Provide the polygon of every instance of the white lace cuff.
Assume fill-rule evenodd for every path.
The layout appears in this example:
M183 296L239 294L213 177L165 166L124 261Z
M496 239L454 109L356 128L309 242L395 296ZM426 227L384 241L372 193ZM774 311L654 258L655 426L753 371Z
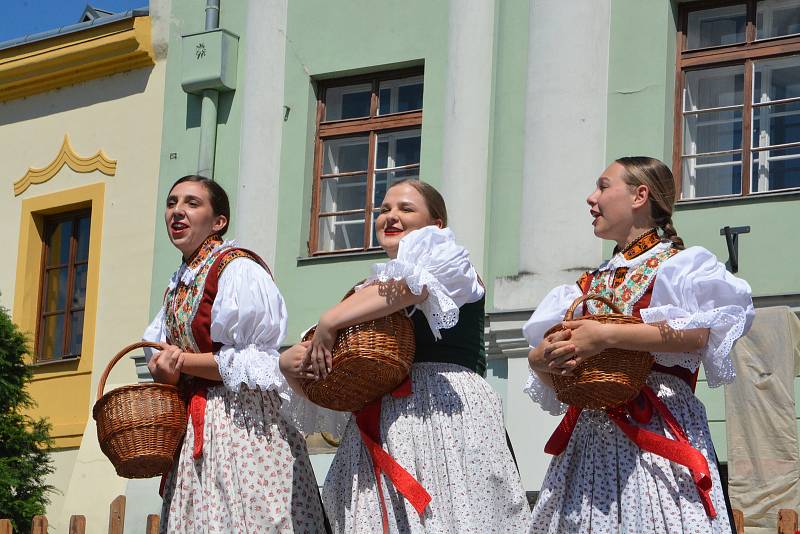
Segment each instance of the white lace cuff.
M279 368L279 353L273 349L260 349L255 345L251 344L241 349L228 345L223 346L214 356L219 368L219 372L226 387L232 391L239 391L241 384L250 390L276 390L282 398L288 398L289 386Z
M523 391L530 396L533 401L537 403L546 411L553 415L560 415L566 412L567 408L566 404L562 403L557 399L555 390L542 382L536 374L529 368L529 376Z
M435 339L441 339L440 330L454 327L457 323L459 318L459 308L450 296L441 282L422 266L395 259L388 262L373 265L373 275L359 287L363 287L379 282L398 281L403 280L413 294L420 295L426 287L428 291L428 297L421 303L416 305L416 308L422 311L428 322Z
M710 387L716 387L733 382L736 376L735 368L729 354L735 342L743 334L746 322L746 310L740 306L734 305L723 306L706 311L690 313L673 305L665 305L640 310L643 322L650 323L664 322L674 330L705 328L710 330L706 347L694 354L684 353L684 360L676 360L677 354L655 354L657 360L667 359L695 371L698 365L698 356L704 367L707 380Z
M335 411L324 408L313 403L289 387L287 394L283 401L281 410L288 421L292 423L300 432L307 434L318 432L328 432L336 439L340 439L351 417L351 413Z

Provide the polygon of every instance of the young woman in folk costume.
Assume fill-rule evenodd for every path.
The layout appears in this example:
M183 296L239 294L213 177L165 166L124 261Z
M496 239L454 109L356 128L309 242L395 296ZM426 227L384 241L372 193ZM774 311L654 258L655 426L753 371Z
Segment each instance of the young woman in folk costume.
M290 399L287 383L279 367L278 348L285 336L287 316L284 302L265 263L254 254L222 239L230 219L228 197L218 184L200 176L187 176L176 181L167 198L165 218L170 241L183 254L183 263L171 278L161 310L145 332L144 340L161 343L161 350L150 357L148 365L155 381L178 385L187 396L190 417L184 440L170 473L162 481L163 506L161 532L297 532L317 534L325 531L324 513L303 437L281 411L282 402Z
M430 185L414 180L395 183L385 194L376 224L377 239L391 260L373 267L374 273L351 297L322 314L307 357L316 370L323 377L330 366L330 354L338 329L405 309L414 323L416 352L409 378L401 387L356 414L345 431L323 488L323 499L334 532L372 534L377 532L457 534L525 532L531 519L521 480L505 438L501 399L482 377L486 368L483 340L484 289L465 249L454 242L442 196Z
M555 287L543 300L522 330L531 346L529 361L532 371L525 391L552 414L567 413L545 448L553 457L533 514L532 533L611 532L642 533L731 533L730 525L704 406L693 392L701 362L710 387L732 382L736 375L729 354L734 342L748 330L754 313L748 283L729 274L713 254L701 247L685 248L670 219L676 195L672 173L662 162L644 156L617 159L598 180L594 192L587 198L596 236L617 242L614 256L595 270L584 274L576 284ZM569 409L557 400L552 385L552 374L569 374L580 363L608 347L652 352L656 362L639 397L624 407L608 411ZM545 331L562 321L568 306L582 294L603 295L627 314L641 317L643 325L602 324L594 321L564 322L565 330L544 338ZM610 313L604 304L589 300L586 305L590 313Z

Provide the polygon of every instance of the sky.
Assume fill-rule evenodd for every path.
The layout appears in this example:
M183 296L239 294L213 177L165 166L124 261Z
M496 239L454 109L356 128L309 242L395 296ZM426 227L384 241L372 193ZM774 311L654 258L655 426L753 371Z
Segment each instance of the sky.
M96 8L114 12L121 12L140 7L147 7L149 0L0 0L3 12L0 18L0 42L31 34L55 29L64 26L77 23L87 3Z

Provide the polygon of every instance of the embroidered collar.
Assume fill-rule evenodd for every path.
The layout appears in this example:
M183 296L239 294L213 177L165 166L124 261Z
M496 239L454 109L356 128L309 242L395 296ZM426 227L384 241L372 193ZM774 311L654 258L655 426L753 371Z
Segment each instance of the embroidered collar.
M631 260L648 251L660 243L661 243L661 240L656 229L652 228L639 236L617 253L622 255L627 260Z
M217 246L223 243L223 239L217 234L213 234L205 239L205 240L195 252L189 260L185 262L190 270L193 270L203 263Z

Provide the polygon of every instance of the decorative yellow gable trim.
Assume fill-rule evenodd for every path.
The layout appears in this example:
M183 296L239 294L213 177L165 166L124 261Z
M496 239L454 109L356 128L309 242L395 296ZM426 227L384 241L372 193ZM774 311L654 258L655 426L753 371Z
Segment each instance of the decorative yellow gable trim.
M132 18L98 26L75 32L17 46L0 52L0 102L29 96L62 87L154 64L150 16Z
M89 173L96 170L112 177L116 171L116 160L111 160L101 149L92 157L81 157L74 150L69 140L69 136L65 134L64 140L58 154L50 164L42 168L29 168L25 175L14 183L14 195L18 196L26 191L31 185L44 183L54 177L65 164L75 172L84 173Z

